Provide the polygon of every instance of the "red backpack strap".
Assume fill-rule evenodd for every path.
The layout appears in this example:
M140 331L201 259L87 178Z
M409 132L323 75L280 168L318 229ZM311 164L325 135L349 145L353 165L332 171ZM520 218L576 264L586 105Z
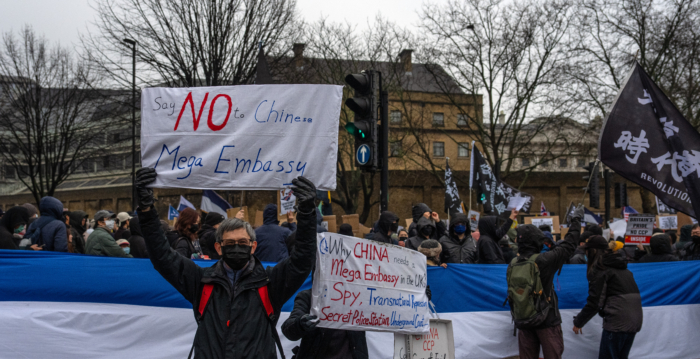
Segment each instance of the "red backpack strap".
M274 311L270 300L267 286L263 286L258 288L258 292L262 301L264 307L269 318L274 312Z
M204 310L210 298L214 285L212 284L205 284L202 291L200 300L199 305L199 312L200 316L203 316Z

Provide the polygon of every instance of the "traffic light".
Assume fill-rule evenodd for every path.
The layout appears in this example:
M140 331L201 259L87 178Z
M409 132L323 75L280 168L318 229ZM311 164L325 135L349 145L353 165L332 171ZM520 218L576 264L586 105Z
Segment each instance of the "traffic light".
M380 94L378 74L372 70L368 70L358 74L350 74L346 76L345 80L348 85L354 89L354 97L346 99L345 104L351 110L355 113L354 122L349 122L345 125L345 129L354 136L355 142L355 163L362 171L376 171L378 167L378 160L379 156L378 149L378 114Z
M626 183L615 183L615 188L614 192L615 198L615 206L616 208L620 208L628 206L627 190Z
M599 192L600 182L600 175L599 166L597 166L596 162L591 162L586 166L582 166L589 173L582 178L588 183L588 188L590 206L593 208L600 208Z

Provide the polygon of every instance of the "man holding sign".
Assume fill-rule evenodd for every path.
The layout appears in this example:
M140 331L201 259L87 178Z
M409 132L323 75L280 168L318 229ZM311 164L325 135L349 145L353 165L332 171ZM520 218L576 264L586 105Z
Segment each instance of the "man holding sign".
M264 268L259 260L253 255L257 246L255 233L250 224L239 219L228 219L222 222L217 230L215 248L223 258L211 267L201 268L191 260L179 255L171 249L162 230L157 212L153 207L154 200L151 187L157 176L153 168L142 168L137 172L136 181L139 204L138 214L151 261L158 272L193 305L198 326L194 341L193 349L197 358L276 358L275 343L282 354L282 349L275 326L283 304L291 298L307 278L313 265L316 251L316 216L314 202L316 191L314 184L304 177L295 178L292 182L298 202L296 245L290 256L273 267Z

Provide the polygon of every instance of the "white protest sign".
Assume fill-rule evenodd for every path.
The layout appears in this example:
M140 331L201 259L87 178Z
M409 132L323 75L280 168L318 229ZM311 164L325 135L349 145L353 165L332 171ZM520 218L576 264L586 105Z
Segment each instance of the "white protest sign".
M529 198L523 197L511 197L506 208L506 210L510 210L515 209L518 211L520 211L524 205L528 202Z
M415 335L395 334L394 339L394 359L404 359L408 358L417 359L455 359L454 338L451 320L434 319L430 319L430 330L429 334Z
M627 226L627 222L624 220L619 220L612 223L609 223L609 227L612 232L615 239L618 237L622 237L625 235Z
M318 327L348 330L382 331L409 334L418 334L427 333L430 327L428 301L425 291L427 283L426 258L422 253L401 247L363 239L328 232L318 234L318 249L313 281L311 314L319 317Z
M549 228L554 228L553 219L551 218L541 218L533 217L532 220L532 225L535 225L533 226L538 227L542 225L547 225L551 227Z
M665 230L673 229L677 229L678 227L678 217L674 215L672 216L659 216L659 228Z
M656 219L654 215L648 214L629 214L625 236L625 245L635 245L640 244L649 245Z
M287 214L289 212L294 212L294 206L296 203L296 198L293 194L293 192L291 188L280 189L280 214L283 215Z
M327 85L242 85L234 86L186 88L147 88L142 91L141 114L142 118L141 149L143 167L154 167L158 175L152 187L161 188L173 187L222 190L239 189L276 190L288 186L293 178L303 175L311 180L319 190L334 190L336 186L336 174L339 118L343 86Z
M469 211L469 215L470 225L471 231L476 231L478 228L478 222L480 217L480 213L472 210Z

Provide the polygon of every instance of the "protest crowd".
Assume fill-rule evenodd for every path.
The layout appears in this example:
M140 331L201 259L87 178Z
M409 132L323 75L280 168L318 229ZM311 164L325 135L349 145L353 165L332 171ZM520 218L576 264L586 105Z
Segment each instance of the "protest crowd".
M313 183L301 177L294 180L294 191L297 200L296 213L288 212L285 222L279 224L277 204L268 204L264 211L264 224L256 228L244 221L242 210L233 218L226 219L221 213L197 211L189 207L180 211L174 228L159 217L154 208L153 190L146 187L157 177L154 170L145 167L138 172L137 182L140 206L136 212L115 213L101 209L91 218L83 211L66 211L56 197L43 197L38 208L29 203L7 209L0 220L0 249L65 252L81 255L132 258L150 258L154 266L193 306L199 326L192 348L197 357L217 357L214 353L237 350L244 358L276 357L276 348L281 348L275 326L282 305L291 298L311 272L315 258L316 234L324 232ZM383 211L364 240L396 245L420 252L426 256L428 266L448 266L466 264L508 264L509 300L518 334L519 358L538 358L541 346L545 358L561 358L564 348L562 329L571 326L576 334L597 312L604 316L604 330L600 348L600 358L626 358L642 325L641 299L633 275L626 269L628 263L643 263L700 260L700 225L684 225L679 231L655 229L649 246L624 246L624 234L610 232L607 239L599 223L582 223L584 209L580 205L571 216L567 234L562 239L551 227L517 224L518 211L514 209L499 216L481 216L475 229L466 215L457 213L446 222L423 202L412 206L412 224L407 228L400 226L398 216L392 212ZM294 350L295 358L368 358L368 350L364 332L317 328L318 318L310 314L311 290L304 290L296 296L292 313L282 326L282 334L291 341L302 340ZM563 323L558 310L556 292L552 289L554 277L564 264L586 264L589 293L586 305L574 319L574 323ZM518 320L523 298L509 282L518 275L520 280L529 280L544 292L551 294L537 316ZM268 313L247 309L261 301L257 291L266 283L263 300ZM210 268L200 268L194 259L220 260ZM352 228L346 224L339 226L339 234L353 236ZM526 278L532 264L536 267L537 278ZM245 324L232 330L225 329L233 320ZM260 262L273 262L278 264L264 269ZM606 306L599 308L600 298L607 298ZM220 318L230 318L223 328Z

